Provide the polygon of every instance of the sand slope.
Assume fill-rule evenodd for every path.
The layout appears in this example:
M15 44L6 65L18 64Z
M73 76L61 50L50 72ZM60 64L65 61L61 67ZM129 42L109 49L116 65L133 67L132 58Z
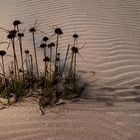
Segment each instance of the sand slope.
M9 108L0 111L0 130L1 128L0 134L0 138L3 140L39 140L37 139L46 140L66 140L64 139L73 140L94 140L92 139L101 140L139 140L140 134L139 135L140 127L140 114L139 107L140 109L140 104L134 103L135 102L116 103L114 107L110 107L106 106L102 103L99 103L92 101L83 100L79 102L52 108L46 110L46 115L41 116L37 105L33 101L29 100L23 103L19 103Z
M36 18L40 24L36 35L37 43L37 48L42 40L39 38L45 36L38 31L41 30L45 32L47 36L51 36L53 31L53 26L61 27L65 35L60 38L61 47L60 48L62 55L66 50L67 44L71 42L72 38L71 37L75 30L79 35L79 47L83 46L86 42L86 47L81 50L80 52L83 58L79 56L78 61L78 69L82 76L90 85L88 89L88 99L82 99L78 102L46 110L46 116L40 116L38 106L31 100L16 104L15 106L0 111L0 139L13 140L38 139L63 140L63 139L76 140L80 139L85 140L134 140L140 140L139 130L140 132L140 105L138 102L140 90L140 43L139 39L140 33L140 1L136 0L85 0L58 0L19 0L0 0L0 11L1 17L0 26L9 29L12 27L12 21L18 19L24 22L22 29L26 29L24 43L24 48L32 51L31 37L27 30L34 25ZM0 40L6 40L6 33L0 30ZM42 51L38 48L39 61L42 62ZM5 58L6 64L9 64L11 58ZM12 49L10 48L7 53L12 56ZM6 47L5 45L1 45L2 49ZM115 106L109 107L110 104L114 104ZM44 67L40 64L40 68ZM17 53L19 50L17 47Z

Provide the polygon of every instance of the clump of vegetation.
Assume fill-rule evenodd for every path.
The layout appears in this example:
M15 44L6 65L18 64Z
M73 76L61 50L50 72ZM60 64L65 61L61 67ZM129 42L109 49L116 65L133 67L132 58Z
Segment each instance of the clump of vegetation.
M85 88L85 84L81 84L81 82L76 71L77 59L77 55L79 54L79 50L77 41L79 37L77 33L73 35L73 45L68 44L64 61L61 61L59 49L59 39L62 34L64 34L61 28L56 28L52 37L56 37L56 43L50 42L50 38L45 36L42 38L42 42L39 48L43 50L42 64L44 65L44 71L39 71L38 59L37 52L35 36L37 25L37 21L34 26L28 29L32 36L33 47L34 53L34 60L29 50L23 50L23 46L22 39L24 37L24 33L20 30L19 26L22 22L18 20L13 21L14 30L8 30L0 28L8 32L7 38L8 38L13 50L13 59L10 66L8 66L9 72L6 72L6 66L5 68L4 58L6 54L6 50L0 50L1 62L1 68L2 72L0 76L0 96L6 99L9 106L12 103L11 98L14 98L14 102L18 101L26 95L31 94L32 96L32 91L36 91L39 101L39 105L42 113L43 113L42 108L49 105L55 105L59 104L60 99L67 99L69 100L76 97L79 97ZM19 47L21 59L19 60L17 58L17 53L16 48ZM14 40L18 40L19 44L17 45ZM35 61L35 70L34 65L33 61ZM25 59L23 54L23 53L25 53ZM18 61L22 61L20 63ZM21 65L19 68L19 64ZM67 65L67 70L66 68Z

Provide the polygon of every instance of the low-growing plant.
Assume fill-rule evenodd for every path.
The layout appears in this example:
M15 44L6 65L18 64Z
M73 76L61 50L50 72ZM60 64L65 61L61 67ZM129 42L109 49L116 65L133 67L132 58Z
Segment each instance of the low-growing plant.
M0 76L0 95L7 99L9 104L11 103L10 101L11 95L15 97L15 102L17 101L26 95L30 93L29 91L33 91L33 90L37 91L37 96L39 99L39 104L42 114L43 114L42 108L49 105L55 105L59 104L59 99L71 99L77 97L79 97L82 92L85 88L85 84L82 85L80 80L76 71L77 59L77 54L79 54L79 49L76 42L79 36L76 34L72 35L74 40L72 46L69 44L67 48L65 57L63 63L61 62L60 53L58 48L59 44L59 38L63 33L60 28L56 28L54 32L55 33L51 38L56 37L56 43L50 41L50 38L46 37L46 36L42 38L43 43L39 46L43 51L42 63L44 66L44 70L39 72L38 65L38 60L36 44L35 36L37 25L36 27L37 21L34 26L29 29L29 31L32 35L33 49L35 58L33 59L32 55L29 50L24 50L25 54L25 59L23 56L23 48L22 37L24 37L24 34L20 32L19 27L22 21L16 20L13 22L14 30L8 31L7 37L10 41L12 45L13 49L13 56L14 60L11 62L11 66L8 66L9 72L9 77L7 73L6 73L4 61L3 57L4 57L6 53L4 50L0 50L1 61L2 73ZM17 58L15 43L16 38L18 39L21 59L21 68L19 69ZM35 60L36 71L33 69L34 65L33 60ZM49 56L47 56L47 49L49 53ZM70 62L68 58L70 54ZM55 51L53 54L53 49ZM66 70L66 65L68 66ZM55 49L52 48L55 47ZM71 47L71 52L70 50Z

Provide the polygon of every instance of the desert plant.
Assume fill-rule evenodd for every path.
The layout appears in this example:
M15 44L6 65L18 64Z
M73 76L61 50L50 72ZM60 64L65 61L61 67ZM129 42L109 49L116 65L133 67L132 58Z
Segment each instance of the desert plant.
M36 68L36 73L37 79L39 79L39 75L38 64L37 56L36 49L35 37L36 27L36 22L33 28L32 26L29 30L32 35L33 45L35 58ZM38 84L38 86L39 86L39 85Z
M55 60L55 73L57 73L57 66L58 68L57 63L57 57L58 51L58 47L59 43L58 45L59 41L59 36L63 34L62 30L60 29L62 28L56 28L55 30L56 38L57 36L56 41L56 47Z
M50 49L50 81L52 79L51 74L52 76L52 65L51 67L52 59L52 47L55 47L55 43L52 42L48 44L48 48Z

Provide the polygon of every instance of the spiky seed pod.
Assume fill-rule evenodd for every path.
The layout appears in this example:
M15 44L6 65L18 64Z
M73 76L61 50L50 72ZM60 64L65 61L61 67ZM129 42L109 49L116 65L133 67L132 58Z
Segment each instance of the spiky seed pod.
M77 47L73 47L71 48L72 52L77 53L78 53L78 48Z
M14 26L16 26L22 23L21 22L20 20L15 20L13 23Z
M30 33L35 32L36 32L36 31L35 27L33 27L29 29L29 31Z
M56 28L55 31L55 33L59 35L63 34L62 30L60 28Z
M50 58L48 56L44 58L43 61L46 62L50 62Z
M25 50L25 53L28 54L29 54L29 50Z
M43 42L40 46L40 48L44 48L48 46L44 43Z
M24 34L22 33L18 33L17 36L20 37L24 37Z
M0 56L4 57L2 56L6 55L6 51L2 50L0 52Z
M73 38L77 39L79 37L76 33L75 35L74 33Z
M47 37L43 37L42 41L43 40L45 42L49 40L49 38Z

